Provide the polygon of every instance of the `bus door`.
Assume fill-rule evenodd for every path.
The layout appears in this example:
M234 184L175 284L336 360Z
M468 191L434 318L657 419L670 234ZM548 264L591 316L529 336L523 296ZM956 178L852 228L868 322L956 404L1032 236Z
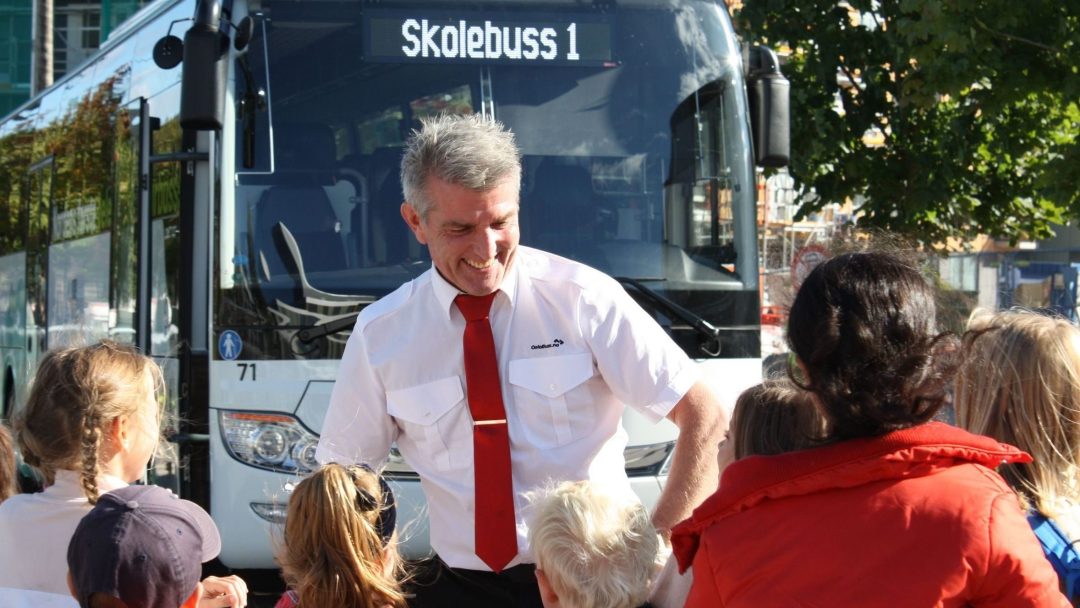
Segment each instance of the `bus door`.
M112 308L110 334L115 339L132 342L152 356L162 369L165 382L164 391L163 440L153 459L147 476L148 481L179 493L181 486L181 453L178 437L181 433L178 399L177 286L181 171L178 86L147 99L138 99L124 107L117 119L117 198L112 257Z

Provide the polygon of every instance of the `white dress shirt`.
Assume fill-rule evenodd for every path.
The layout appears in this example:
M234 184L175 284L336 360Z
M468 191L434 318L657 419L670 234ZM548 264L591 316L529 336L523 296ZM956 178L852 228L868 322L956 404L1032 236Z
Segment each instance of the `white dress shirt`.
M698 368L661 328L613 279L584 265L531 248L519 247L490 312L509 432L519 553L509 566L533 561L529 552L525 519L529 493L553 481L593 479L621 485L629 492L623 453L628 438L620 420L627 403L655 422L662 420L698 379ZM474 553L474 482L472 421L466 400L462 343L465 320L452 302L459 292L433 268L362 311L344 352L316 454L320 462L383 464L394 441L408 464L418 473L428 502L431 546L450 567L490 570Z
M0 504L0 588L32 590L70 596L67 584L67 547L78 523L92 508L83 492L80 472L59 469L55 476L55 483L39 493L14 495ZM119 478L103 475L97 479L100 494L128 485Z

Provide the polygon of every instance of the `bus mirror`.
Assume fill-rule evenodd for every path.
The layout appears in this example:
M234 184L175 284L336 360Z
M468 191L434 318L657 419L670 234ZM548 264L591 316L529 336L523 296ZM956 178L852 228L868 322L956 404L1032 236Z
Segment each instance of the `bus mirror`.
M224 123L226 77L227 73L228 37L219 29L220 17L220 3L216 0L202 0L197 7L193 26L184 35L180 120L181 128L197 130L220 130Z
M245 50L253 37L254 29L254 20L249 16L245 16L235 27L233 43L234 49L239 52Z
M777 56L770 48L759 46L750 49L748 65L747 90L756 164L763 167L782 167L788 164L790 155L789 138L790 127L789 108L789 82L781 73Z
M178 37L170 34L162 38L155 43L152 52L153 59L155 63L159 68L167 70L171 69L179 65L183 57L183 41Z

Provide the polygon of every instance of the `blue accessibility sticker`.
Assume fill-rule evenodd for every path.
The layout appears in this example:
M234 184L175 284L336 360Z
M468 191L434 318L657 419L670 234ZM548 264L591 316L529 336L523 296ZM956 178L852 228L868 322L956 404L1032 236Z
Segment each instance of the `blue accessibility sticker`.
M243 348L242 340L236 332L232 330L225 330L219 334L218 345L219 353L222 359L227 360L234 360L238 358Z

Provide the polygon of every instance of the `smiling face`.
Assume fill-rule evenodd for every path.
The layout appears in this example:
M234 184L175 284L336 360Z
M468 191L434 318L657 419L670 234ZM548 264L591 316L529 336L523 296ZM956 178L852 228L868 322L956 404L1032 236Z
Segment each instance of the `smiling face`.
M518 223L518 181L511 177L489 191L476 191L450 183L435 177L429 177L425 193L432 203L426 217L421 217L409 202L402 205L402 215L420 243L427 245L435 267L445 279L465 293L477 296L490 294L499 288L512 262L520 237Z

